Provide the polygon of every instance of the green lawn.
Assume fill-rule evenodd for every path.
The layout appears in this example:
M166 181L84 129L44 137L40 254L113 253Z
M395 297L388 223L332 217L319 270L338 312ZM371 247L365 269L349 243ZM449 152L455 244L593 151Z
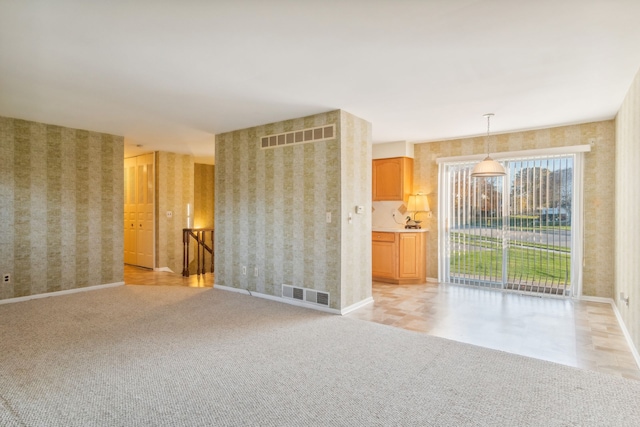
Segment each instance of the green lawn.
M570 283L570 254L532 248L525 248L511 247L508 251L508 266L507 270L509 275L508 282L534 282L548 285ZM455 252L451 253L450 267L452 275L470 275L491 276L500 280L502 269L502 252L500 248L496 248L496 242L492 245L485 241L482 246L487 248L482 250L462 252Z
M501 238L468 234L459 232L450 232L450 238L452 243L462 243L485 248L494 248L502 242ZM557 246L553 245L522 241L516 241L512 240L511 245L523 248L533 248L547 250L551 250L561 252L570 253L570 248L565 246Z

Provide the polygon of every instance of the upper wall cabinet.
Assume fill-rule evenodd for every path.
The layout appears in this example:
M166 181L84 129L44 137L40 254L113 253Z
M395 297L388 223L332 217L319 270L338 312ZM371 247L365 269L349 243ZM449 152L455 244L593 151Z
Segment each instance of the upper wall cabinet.
M411 193L413 185L413 159L406 157L398 157L394 158L378 159L373 160L372 174L373 182L372 189L373 193L372 198L373 201L406 201Z

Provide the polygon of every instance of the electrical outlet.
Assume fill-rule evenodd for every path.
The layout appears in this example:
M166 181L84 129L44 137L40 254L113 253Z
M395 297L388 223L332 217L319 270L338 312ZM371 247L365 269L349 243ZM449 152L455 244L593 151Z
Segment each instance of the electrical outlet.
M629 296L625 296L624 292L620 292L620 300L622 300L628 307L629 305Z
M254 270L254 277L258 277L259 273L258 267L255 267Z
M246 275L247 273L247 268L246 266L242 266L242 275Z
M326 212L326 221L327 223L331 223L331 212Z
M4 274L3 279L3 283L7 284L11 282L11 275L9 274Z

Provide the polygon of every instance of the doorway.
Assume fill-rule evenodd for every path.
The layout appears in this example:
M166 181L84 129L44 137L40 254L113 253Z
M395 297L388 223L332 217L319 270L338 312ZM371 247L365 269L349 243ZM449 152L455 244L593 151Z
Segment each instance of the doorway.
M155 228L155 182L154 153L124 159L124 263L149 268L154 268Z
M441 242L441 268L446 282L467 285L561 296L579 296L580 267L578 267L581 250L580 210L581 179L576 179L578 156L574 154L506 159L502 162L507 172L505 177L473 178L471 172L476 162L441 163L441 181L444 185L441 201L444 215L440 215L444 237Z

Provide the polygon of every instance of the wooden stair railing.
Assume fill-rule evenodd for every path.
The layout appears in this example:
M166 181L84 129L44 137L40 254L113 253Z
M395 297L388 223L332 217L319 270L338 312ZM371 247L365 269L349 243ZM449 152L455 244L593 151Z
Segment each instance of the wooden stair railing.
M214 273L214 229L210 228L200 228L196 229L192 228L183 228L183 268L182 275L185 277L189 277L189 254L190 240L194 239L197 244L196 267L196 274L206 274L206 267L205 258L207 251L210 255L210 272ZM207 233L210 233L210 237L211 247L207 243Z

